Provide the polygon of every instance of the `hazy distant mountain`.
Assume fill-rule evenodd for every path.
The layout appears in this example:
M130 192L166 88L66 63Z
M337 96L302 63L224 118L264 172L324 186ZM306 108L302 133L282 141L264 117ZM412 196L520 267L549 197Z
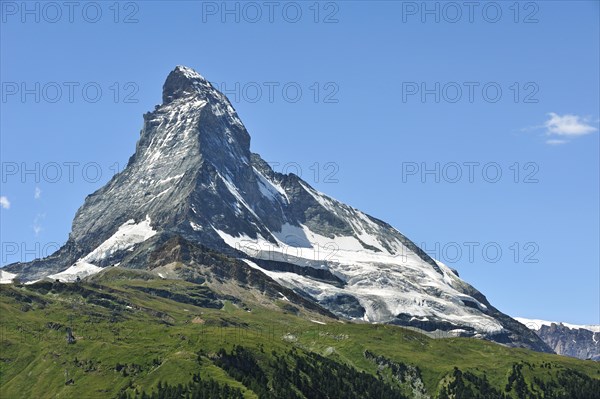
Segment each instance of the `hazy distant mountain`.
M558 354L583 359L590 359L600 361L600 325L575 325L567 323L560 323L534 319L514 318L532 330L550 347Z

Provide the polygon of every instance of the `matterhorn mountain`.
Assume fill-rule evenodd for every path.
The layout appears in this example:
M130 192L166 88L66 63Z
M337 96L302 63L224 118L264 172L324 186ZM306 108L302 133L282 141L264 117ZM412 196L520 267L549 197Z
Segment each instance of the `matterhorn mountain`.
M453 336L478 337L507 345L547 352L553 352L536 334L518 322L494 308L480 292L459 278L456 272L432 258L410 240L388 224L317 191L296 175L275 173L260 156L250 151L250 136L227 98L198 73L187 67L178 66L169 74L163 87L162 104L146 114L136 149L126 168L103 187L87 197L75 216L67 243L52 256L26 263L11 264L2 270L3 280L17 277L22 283L51 278L70 282L115 267L146 270L164 278L177 278L208 285L217 292L236 297L253 297L265 302L272 298L283 299L308 309L339 318L372 323L388 323Z

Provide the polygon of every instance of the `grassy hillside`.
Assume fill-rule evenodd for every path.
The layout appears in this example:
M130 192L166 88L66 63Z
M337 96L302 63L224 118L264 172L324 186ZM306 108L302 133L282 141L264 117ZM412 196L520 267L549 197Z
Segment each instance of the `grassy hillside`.
M302 309L283 299L270 306L259 305L259 300L240 300L216 294L209 287L178 280L155 279L142 272L131 272L116 269L91 282L67 284L46 282L25 286L4 285L0 287L0 398L96 398L141 397L180 397L185 390L192 397L242 397L247 398L286 397L432 397L518 397L589 398L600 397L600 363L503 347L495 343L463 338L432 339L422 334L395 326L348 323ZM193 392L213 392L207 396L192 396ZM68 343L68 331L72 331L72 343Z

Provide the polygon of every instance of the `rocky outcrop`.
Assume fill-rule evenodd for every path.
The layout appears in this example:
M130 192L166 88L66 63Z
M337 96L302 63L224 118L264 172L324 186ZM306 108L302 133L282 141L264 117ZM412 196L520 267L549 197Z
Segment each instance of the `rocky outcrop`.
M581 359L588 359L600 361L600 331L593 331L583 328L570 328L560 323L553 323L550 325L542 325L535 332L544 342L558 354Z

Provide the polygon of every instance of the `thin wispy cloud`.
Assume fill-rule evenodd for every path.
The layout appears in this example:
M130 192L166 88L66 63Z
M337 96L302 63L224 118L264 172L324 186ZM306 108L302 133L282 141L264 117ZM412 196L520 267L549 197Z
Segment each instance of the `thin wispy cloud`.
M36 199L36 200L41 198L41 196L42 190L38 187L36 187L34 191L34 199Z
M44 213L38 213L35 217L33 223L33 230L36 236L38 236L43 229L41 222L44 218L45 220L46 214Z
M0 196L0 207L4 209L9 209L11 204L10 203L10 202L6 196Z

